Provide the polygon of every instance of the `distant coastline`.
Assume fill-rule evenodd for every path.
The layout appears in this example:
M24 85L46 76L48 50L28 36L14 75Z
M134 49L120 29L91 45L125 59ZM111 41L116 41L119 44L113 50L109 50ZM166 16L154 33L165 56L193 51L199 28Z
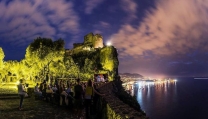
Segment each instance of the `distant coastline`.
M144 77L140 74L136 73L119 73L120 76L127 76L135 78L141 78Z

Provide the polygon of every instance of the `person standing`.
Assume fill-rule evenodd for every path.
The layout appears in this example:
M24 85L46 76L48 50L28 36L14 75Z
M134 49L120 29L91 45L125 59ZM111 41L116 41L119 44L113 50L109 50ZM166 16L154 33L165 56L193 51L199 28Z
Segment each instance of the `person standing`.
M37 83L34 89L35 94L37 95L39 99L42 97L42 93L39 88L39 84Z
M94 101L93 103L93 97L94 93L100 96L104 96L105 95L100 93L93 87L93 83L92 80L88 80L86 89L85 90L85 107L86 115L86 119L89 119L91 114L93 113L92 110L93 112L93 107L94 103L93 105Z
M23 84L23 80L21 78L20 81L18 82L20 82L18 86L17 85L18 89L18 93L20 98L19 109L20 110L22 110L22 106L23 102L26 92L25 88Z
M84 108L83 101L84 91L82 85L80 84L80 80L78 77L77 82L77 83L74 87L75 97L74 95L75 101L75 108L76 110L75 115L79 118L81 118L82 114L83 106Z

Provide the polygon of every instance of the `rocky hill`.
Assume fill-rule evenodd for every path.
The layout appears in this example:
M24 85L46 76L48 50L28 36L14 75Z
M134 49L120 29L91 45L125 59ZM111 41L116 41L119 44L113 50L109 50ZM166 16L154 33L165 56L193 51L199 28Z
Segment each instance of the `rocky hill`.
M135 78L142 78L143 76L139 74L135 73L119 73L120 76L123 76Z

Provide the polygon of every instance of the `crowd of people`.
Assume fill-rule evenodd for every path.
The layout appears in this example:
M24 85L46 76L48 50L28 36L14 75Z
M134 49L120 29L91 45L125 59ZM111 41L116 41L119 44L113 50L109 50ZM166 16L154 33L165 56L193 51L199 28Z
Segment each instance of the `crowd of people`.
M70 109L74 111L75 115L77 118L81 118L83 109L85 108L85 115L87 119L91 117L89 116L96 112L95 108L99 97L105 95L98 92L100 91L97 89L97 85L91 80L89 80L86 82L81 82L80 79L76 79L76 82L71 83L73 82L62 80L55 80L55 83L53 84L49 84L44 80L41 84L37 83L35 87L34 86L34 91L35 97L41 100L45 100L45 101L57 104L61 106L64 105L68 107ZM20 95L20 107L19 107L21 110L23 100L23 96ZM20 91L20 92L25 90L24 89Z

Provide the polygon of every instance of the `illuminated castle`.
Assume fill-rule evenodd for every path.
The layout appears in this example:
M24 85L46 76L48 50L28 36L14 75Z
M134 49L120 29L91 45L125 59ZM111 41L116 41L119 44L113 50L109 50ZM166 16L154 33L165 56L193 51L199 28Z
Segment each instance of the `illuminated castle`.
M104 47L103 42L103 37L99 34L95 34L95 35L92 33L90 33L84 36L84 43L74 43L74 48L81 47L79 46L84 46L83 50L88 50L92 48L103 48Z

